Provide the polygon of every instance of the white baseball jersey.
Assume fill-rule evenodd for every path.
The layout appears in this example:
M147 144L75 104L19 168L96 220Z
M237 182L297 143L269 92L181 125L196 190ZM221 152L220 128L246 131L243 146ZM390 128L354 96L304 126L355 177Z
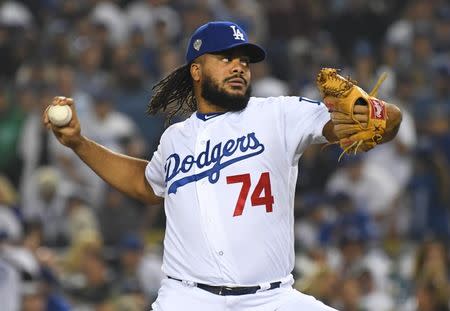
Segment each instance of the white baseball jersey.
M299 158L309 144L327 142L322 133L323 127L330 118L327 108L322 103L299 97L282 97L256 98L252 97L244 111L204 115L196 113L183 122L177 123L168 128L162 136L158 148L146 169L146 177L155 193L164 198L167 221L164 243L163 272L175 278L214 285L247 286L280 280L289 276L294 266L294 221L293 208Z

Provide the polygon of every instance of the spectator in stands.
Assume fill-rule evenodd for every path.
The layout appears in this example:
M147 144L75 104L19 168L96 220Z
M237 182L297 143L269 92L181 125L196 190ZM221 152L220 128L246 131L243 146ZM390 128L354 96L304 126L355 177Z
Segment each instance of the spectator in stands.
M353 233L363 240L369 242L377 238L379 234L378 230L371 215L364 209L356 206L352 198L349 194L342 192L338 192L331 197L329 203L335 207L336 218L323 225L320 232L320 239L323 245L334 245L338 244L340 240Z
M299 283L296 287L303 292L313 296L330 305L335 305L338 303L338 299L337 294L341 285L339 277L339 273L329 267L323 267L317 270L313 275L303 280L299 280L298 283Z
M85 231L99 231L99 227L97 219L95 213L91 207L87 203L85 199L81 193L74 193L67 198L67 205L65 211L66 216L67 214L67 227L68 239L72 242L76 240L77 235Z
M10 181L4 176L0 175L0 231L7 236L13 241L19 242L22 238L23 234L23 230L19 212L17 209L18 196L16 190Z
M295 206L295 210L296 220L295 229L296 245L300 251L308 251L326 244L330 240L330 236L324 234L325 230L329 227L329 224L334 222L336 217L328 199L321 194L313 193L308 193L298 199Z
M126 234L133 233L138 234L142 230L145 219L145 213L142 204L128 198L116 190L109 187L108 188L105 194L105 203L99 207L97 214L102 235L106 245L113 248L119 246L121 240Z
M82 282L77 286L67 289L75 307L82 307L94 309L98 306L100 306L106 303L117 295L114 281L103 256L97 252L87 252L82 255L80 264L81 268L81 277Z
M413 176L409 186L409 190L411 197L411 237L420 240L424 237L431 234L440 237L444 239L448 239L450 230L448 203L449 176L449 168L442 153L430 142L425 141L418 146L415 155L415 163Z
M398 185L392 180L387 172L377 167L368 167L364 168L363 155L357 155L355 156L350 156L344 159L343 164L329 179L326 186L326 191L330 194L335 194L339 192L345 193L349 195L359 209L365 209L375 220L378 226L385 226L396 198L399 193Z
M2 230L0 233L0 269L2 272L2 276L0 279L0 300L2 303L2 307L6 310L19 310L21 302L21 271L16 268L14 264L3 258L5 252L4 248L6 244L7 237L7 233Z
M77 105L79 102L79 110L77 110L77 114L80 120L89 120L90 115L93 113L92 100L91 96L87 93L83 91L78 88L75 82L75 70L73 67L66 65L62 65L55 70L57 70L56 75L56 88L57 92L65 94L70 94L73 98L77 100Z
M361 290L359 286L358 281L355 277L348 276L340 280L341 284L339 288L338 308L339 310L354 311L358 311L362 310L361 298L362 298Z
M14 185L19 186L20 174L22 166L18 151L20 136L24 122L25 115L20 106L16 105L7 87L2 83L0 90L0 155L1 153L0 162L0 174L4 174L12 181Z
M358 285L361 290L361 304L363 310L372 311L390 311L394 309L394 301L389 294L388 289L384 288L377 287L371 271L367 268L363 268L360 272L357 277Z
M417 284L432 284L434 287L434 291L439 301L448 301L450 297L449 272L449 260L446 247L444 243L437 240L431 240L429 241L425 241L419 248L416 255L414 278Z
M62 178L58 171L53 166L44 166L37 169L34 174L30 179L30 187L24 196L22 210L24 217L27 222L39 222L43 224L43 231L45 244L55 246L64 246L67 242L67 236L65 214L66 198L62 186ZM51 226L45 225L49 223L53 224Z

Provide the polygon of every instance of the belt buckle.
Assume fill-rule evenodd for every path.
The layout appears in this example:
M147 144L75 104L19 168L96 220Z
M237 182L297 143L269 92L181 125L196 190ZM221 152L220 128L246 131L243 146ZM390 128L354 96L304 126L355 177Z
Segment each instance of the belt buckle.
M189 287L194 287L198 285L196 283L191 281L181 280L181 282L184 286Z

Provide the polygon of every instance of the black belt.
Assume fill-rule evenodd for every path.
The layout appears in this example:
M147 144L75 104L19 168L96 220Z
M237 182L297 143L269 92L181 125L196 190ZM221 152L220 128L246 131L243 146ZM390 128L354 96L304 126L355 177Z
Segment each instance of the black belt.
M234 296L241 295L254 294L262 288L260 286L244 287L238 287L218 286L214 286L198 283L191 283L195 286L199 288L214 294L224 296ZM270 283L270 287L265 290L276 289L274 288L279 288L282 282L278 281L279 282L274 282ZM185 283L182 280L168 276L169 280L170 279Z

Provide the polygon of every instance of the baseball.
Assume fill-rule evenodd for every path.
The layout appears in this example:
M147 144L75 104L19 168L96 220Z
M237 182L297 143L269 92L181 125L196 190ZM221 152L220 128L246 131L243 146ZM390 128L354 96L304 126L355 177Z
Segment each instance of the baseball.
M47 110L48 117L51 123L56 126L62 127L67 125L71 120L72 116L72 112L71 108L67 105L53 105Z

